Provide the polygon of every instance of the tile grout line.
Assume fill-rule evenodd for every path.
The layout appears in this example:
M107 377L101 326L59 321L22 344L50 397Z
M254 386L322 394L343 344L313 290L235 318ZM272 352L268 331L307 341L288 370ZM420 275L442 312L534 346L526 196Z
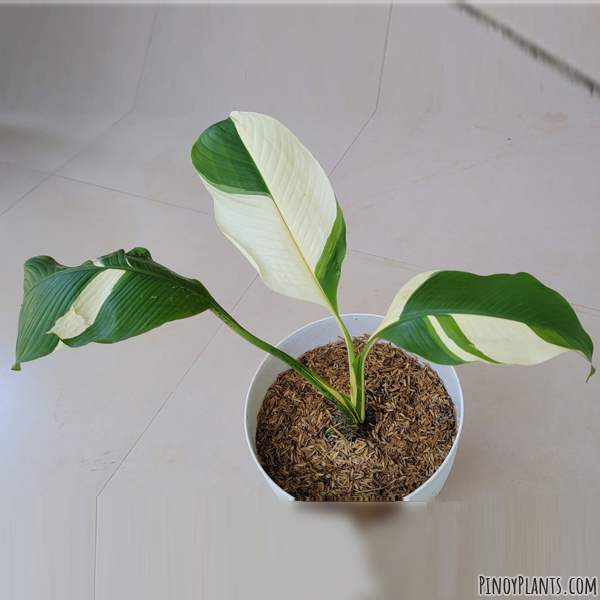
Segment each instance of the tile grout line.
M178 208L215 217L213 213L206 212L200 209L196 209L189 207L171 203L126 191L117 189L94 183L77 179L60 174L54 174L52 176L78 183L117 193L131 196L140 199L156 203L175 208Z
M33 188L26 193L0 214L0 218L8 212L18 204L25 198L34 191L51 177L52 177L52 174L47 174L42 181L41 181Z
M353 252L367 256L389 261L403 265L425 270L436 270L429 267L424 266L406 262L402 261L392 258L355 249L348 246L348 251Z
M194 366L200 358L205 350L220 330L225 325L221 323L207 342L198 355L193 361L162 404L136 440L98 493L96 497L96 502L99 497L131 453L135 448L141 439L157 417Z
M57 175L58 171L59 171L65 167L73 160L81 154L90 147L90 146L98 141L111 130L124 120L128 116L129 116L134 109L130 109L116 121L105 130L78 151L63 164L56 169L51 175Z
M579 308L581 308L595 312L599 313L598 314L599 317L600 315L600 308L598 308L598 309L579 304L575 303L568 303L572 306Z
M104 490L142 438L176 391L203 354L220 330L225 326L221 322L220 325L201 350L198 355L167 397L163 403L139 436L127 453L123 459L97 494L96 499L98 499ZM241 296L229 312L232 313L246 295L251 287L258 277L257 273Z
M30 167L25 167L21 165L4 160L0 160L0 164L16 168L34 172L46 175L52 175L52 173L51 172L43 171L38 169L34 169Z
M393 7L393 0L390 0L390 9L388 15L388 20L385 39L384 43L384 47L380 72L380 77L377 94L375 106L373 111L354 139L353 140L329 173L329 177L331 177L339 165L359 138L376 113L378 109L381 91L385 63L387 52L388 41Z
M348 147L344 152L333 168L330 172L328 176L331 177L334 172L350 150L367 126L375 114L375 110L370 116Z
M4 211L0 214L0 218L26 198L36 189L50 178L54 176L69 179L57 174L57 172L64 167L76 157L97 141L109 131L129 115L132 111L130 110L111 125L77 152L70 158L51 173L47 173L43 171L38 171L34 169L29 169L31 170L48 175L37 185L18 200ZM3 163L6 164L11 164L11 166L20 166L9 163ZM29 167L20 167L24 169Z
M134 110L137 104L139 94L144 73L146 67L151 44L154 36L157 24L159 14L161 10L161 5L158 5L155 13L147 45L146 50L141 68L139 77L132 105L132 110Z
M377 96L375 109L374 113L378 111L382 87L384 70L387 54L388 43L392 17L393 5L393 0L390 0L390 8L388 17L388 21L385 39L384 45L384 49L381 68L380 73L380 78Z
M98 496L95 499L95 523L94 544L94 548L93 561L94 565L93 578L93 599L96 600L97 567L98 545Z

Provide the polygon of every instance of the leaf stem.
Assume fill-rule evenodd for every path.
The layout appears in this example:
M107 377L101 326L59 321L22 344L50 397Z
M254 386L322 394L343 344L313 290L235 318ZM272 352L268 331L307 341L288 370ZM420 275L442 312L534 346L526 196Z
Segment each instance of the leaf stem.
M347 420L350 425L354 425L359 422L356 412L349 398L336 390L310 369L291 356L279 349L258 338L245 329L228 313L215 301L210 310L226 324L230 328L243 338L251 343L255 346L269 353L279 359L292 368L302 376L326 397L332 400Z
M337 312L334 312L333 315L341 330L345 339L348 351L349 362L352 363L356 356L354 347L353 342L348 330L340 316Z

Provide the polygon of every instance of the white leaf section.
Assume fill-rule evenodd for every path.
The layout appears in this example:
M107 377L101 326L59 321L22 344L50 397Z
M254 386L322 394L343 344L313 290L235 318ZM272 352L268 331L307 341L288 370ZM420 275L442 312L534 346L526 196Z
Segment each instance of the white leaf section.
M101 272L86 285L67 313L58 319L54 325L47 333L54 333L62 340L71 339L81 334L93 324L102 306L125 271L118 269L110 269ZM61 348L56 347L55 351Z
M254 195L241 195L222 192L203 179L204 184L213 197L216 222L222 231L246 257L259 273L266 285L275 291L294 298L310 301L329 307L328 302L299 251L289 231L284 224L272 199L266 196Z
M314 272L336 219L337 207L335 196L327 175L312 154L298 139L294 134L274 118L257 113L233 111L230 116L236 126L237 132L261 174L272 196L273 201L281 218L291 235L309 268Z
M495 361L506 364L534 365L569 351L569 349L549 343L538 336L530 327L523 323L506 319L477 315L451 314L457 324L466 337L472 342L479 351Z
M57 344L51 354L55 353L59 351L65 346L64 342L60 339L59 339Z
M401 288L394 298L385 317L382 322L373 334L375 335L386 327L398 321L406 303L412 294L429 278L438 271L427 271L429 272L424 272L414 277Z
M433 316L426 317L430 323L442 342L450 352L465 362L479 361L489 363L489 362L464 350L460 347L446 334L437 318Z

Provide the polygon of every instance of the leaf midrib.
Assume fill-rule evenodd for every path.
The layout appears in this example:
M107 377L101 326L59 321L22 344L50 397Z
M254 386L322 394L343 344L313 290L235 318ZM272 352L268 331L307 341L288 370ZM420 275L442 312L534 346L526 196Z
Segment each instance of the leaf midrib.
M254 157L250 152L244 143L244 145L248 153L261 177L265 186L269 193L269 197L273 203L291 239L308 271L311 275L332 313L335 313L333 307L315 274L308 264L308 263L295 238L291 231L287 222L281 211L279 206L275 200L273 193L268 185L260 168ZM238 123L241 127L245 127L233 118L232 119L237 127ZM316 160L313 155L314 160Z

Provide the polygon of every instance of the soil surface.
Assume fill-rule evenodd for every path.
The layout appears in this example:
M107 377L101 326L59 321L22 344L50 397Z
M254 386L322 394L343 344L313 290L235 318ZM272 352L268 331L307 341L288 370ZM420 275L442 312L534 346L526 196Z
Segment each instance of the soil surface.
M424 483L439 467L452 447L456 432L455 407L438 375L427 365L423 368L414 357L388 343L378 342L371 349L366 361L367 419L358 429L347 426L343 417L332 402L325 398L292 369L280 374L268 391L258 417L256 441L258 455L264 469L278 485L299 500L395 500L407 495ZM346 344L341 340L305 353L298 359L343 393L350 394ZM353 339L357 352L361 350L368 336Z

